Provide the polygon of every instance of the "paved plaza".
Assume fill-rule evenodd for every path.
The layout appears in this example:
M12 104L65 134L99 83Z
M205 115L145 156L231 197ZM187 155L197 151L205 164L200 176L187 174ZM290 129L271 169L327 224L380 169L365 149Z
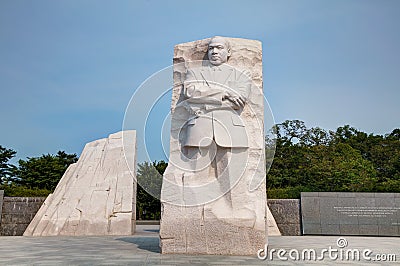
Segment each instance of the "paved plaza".
M400 262L400 239L392 237L345 237L340 241L348 245L338 249L337 236L295 236L269 237L269 252L275 249L273 261L269 259L263 260L258 259L256 253L253 257L235 256L185 255L168 255L160 254L158 234L159 225L137 225L137 232L134 236L106 237L0 237L0 265L7 265L303 265L310 264L333 265L341 264L372 265L397 265L399 262L388 262L376 261L376 255L385 255L378 257L389 259L387 255L394 254ZM316 249L317 258L325 247L328 251L329 247L344 251L358 249L361 253L368 248L373 252L369 256L372 261L367 261L362 258L358 261L346 261L344 254L342 259L330 259L327 251L324 255L324 259L319 261L309 260L301 260L301 253L305 249ZM281 257L288 260L280 260L277 255L279 249L286 250L285 255L281 250ZM291 258L289 252L294 259L296 253L293 249L299 251L300 257L298 261Z

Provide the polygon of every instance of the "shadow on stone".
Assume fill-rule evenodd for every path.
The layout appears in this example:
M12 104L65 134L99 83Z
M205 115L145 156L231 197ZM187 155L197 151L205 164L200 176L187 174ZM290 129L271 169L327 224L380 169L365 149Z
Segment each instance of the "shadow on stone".
M123 238L119 238L115 239L117 240L137 245L137 248L155 253L160 253L159 241L159 237L121 237ZM157 230L147 230L150 231L159 231Z

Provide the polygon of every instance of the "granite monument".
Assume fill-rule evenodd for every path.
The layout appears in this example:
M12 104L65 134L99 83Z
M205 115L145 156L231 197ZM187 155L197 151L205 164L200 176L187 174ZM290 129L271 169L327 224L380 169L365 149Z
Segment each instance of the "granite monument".
M160 244L162 253L249 255L254 255L260 247L264 247L267 241L267 213L265 183L264 112L262 84L262 50L260 41L216 36L212 38L176 45L174 53L174 81L171 111L171 128L169 165L164 174L161 194L162 212L160 227Z

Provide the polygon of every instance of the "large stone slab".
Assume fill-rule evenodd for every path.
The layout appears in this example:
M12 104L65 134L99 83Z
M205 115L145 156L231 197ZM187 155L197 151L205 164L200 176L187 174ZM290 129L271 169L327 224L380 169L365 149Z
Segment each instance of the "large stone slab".
M232 68L222 65L215 68L211 67L216 74L206 72L210 62L196 61L206 59L210 38L176 45L174 52L174 82L171 109L171 131L169 164L164 174L161 197L162 205L162 216L160 224L160 244L162 253L253 255L267 243L267 220L265 173L264 125L264 112L262 84L262 49L260 41L234 38L225 38L229 43L231 53L228 63ZM214 110L213 103L202 100L199 105L195 106L196 97L191 98L189 83L201 79L200 84L193 92L199 96L210 95L207 91L213 84L209 77L213 75L223 75L228 85L233 76L239 76L245 72L252 86L244 86L252 91L243 98L247 98L245 107L239 112L232 111L235 125L243 123L248 139L242 139L224 119L216 120L217 112L207 111ZM238 153L232 152L230 159L228 181L223 183L217 165L224 162L225 154L216 160L215 166L208 165L214 158L207 162L207 157L211 153L209 144L212 138L200 138L202 134L212 135L211 125L214 127L214 141L219 145L237 148ZM204 161L191 159L189 150L196 146L196 141L208 149L205 153L200 150L196 156ZM227 183L229 188L219 195L219 191ZM229 136L216 136L226 129ZM270 231L279 232L275 222ZM204 132L199 128L200 124L204 124ZM247 83L242 78L241 83ZM217 149L216 153L217 159L219 154ZM223 125L217 128L218 123ZM229 179L236 175L234 180ZM212 119L214 124L209 124Z
M303 192L301 195L301 207L303 230L303 234L338 235L364 235L387 236L400 236L400 193L358 193L324 192Z
M57 186L53 194L49 195L44 203L26 230L23 236L45 236L68 235L72 236L93 235L130 235L134 233L136 213L136 182L132 173L136 166L136 131L125 131L112 134L107 138L91 142L86 145L77 163L70 165Z

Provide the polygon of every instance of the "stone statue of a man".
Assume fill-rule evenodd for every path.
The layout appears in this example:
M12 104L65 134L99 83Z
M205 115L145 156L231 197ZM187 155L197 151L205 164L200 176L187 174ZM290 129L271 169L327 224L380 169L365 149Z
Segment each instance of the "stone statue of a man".
M171 131L169 164L164 174L161 193L162 213L160 224L160 245L163 253L246 255L254 255L266 242L266 205L264 127L263 120L264 109L262 90L262 49L260 41L235 38L212 37L214 38L201 40L176 45L174 51L174 83L171 108Z
M211 145L214 140L218 147L230 148L237 147L244 148L248 147L248 141L245 127L240 115L245 105L250 92L251 82L248 76L244 73L228 65L227 62L231 52L229 44L223 37L215 37L210 40L208 47L208 63L204 66L197 68L189 69L186 75L186 79L184 85L184 93L187 98L186 102L190 113L192 114L187 123L186 137L184 143L184 147L206 147Z
M186 134L183 141L184 153L191 162L190 173L186 173L185 178L193 185L201 186L208 183L213 183L218 187L214 187L214 193L209 193L215 198L215 194L226 195L224 199L219 201L219 209L224 209L229 213L234 212L236 202L230 191L240 177L247 159L248 138L245 125L240 116L249 96L252 82L249 77L243 72L227 64L231 52L229 42L224 37L213 37L208 44L208 60L200 67L188 69L184 83L183 91L186 98L185 105L190 114L189 118L186 124ZM205 201L206 196L195 195ZM230 213L223 216L232 216Z

